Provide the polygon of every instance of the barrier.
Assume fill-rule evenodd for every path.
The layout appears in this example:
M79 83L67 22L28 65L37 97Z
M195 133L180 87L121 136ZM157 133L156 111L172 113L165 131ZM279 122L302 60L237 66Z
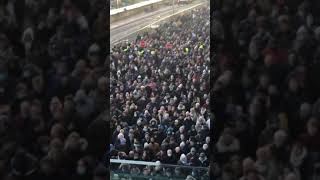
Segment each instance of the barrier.
M143 179L148 180L152 179L157 180L166 180L170 179L181 180L185 180L187 176L192 174L195 176L199 177L198 180L209 180L209 168L207 167L184 166L176 165L162 164L158 162L135 161L118 159L110 159L110 180L124 178L129 180L132 179ZM146 175L142 172L146 167L153 172ZM170 176L166 175L170 172ZM155 172L156 168L158 170ZM164 173L159 172L165 172Z

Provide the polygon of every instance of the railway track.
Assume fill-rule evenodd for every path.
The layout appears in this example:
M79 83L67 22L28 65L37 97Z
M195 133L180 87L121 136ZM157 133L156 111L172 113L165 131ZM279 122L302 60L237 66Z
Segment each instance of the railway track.
M171 6L168 6L151 13L146 13L142 15L134 17L129 19L124 22L122 22L111 24L110 29L111 27L110 34L110 47L111 47L122 40L129 39L131 39L134 34L142 29L146 28L152 24L160 20L164 20L165 18L170 16L173 14L173 10ZM174 10L175 14L178 13L182 12L193 7L205 3L202 1L195 1L194 3L186 5L180 6L175 6Z

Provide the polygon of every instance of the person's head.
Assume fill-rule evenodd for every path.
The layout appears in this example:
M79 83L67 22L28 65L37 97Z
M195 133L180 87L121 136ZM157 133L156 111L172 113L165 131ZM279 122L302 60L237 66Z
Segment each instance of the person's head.
M61 140L64 140L66 134L66 130L64 126L62 125L63 124L57 123L53 125L50 132L51 138L57 138Z
M257 42L258 41L254 38L253 37L249 45L249 54L251 58L255 60L259 58L260 54L259 48Z
M104 166L106 165L100 164L94 169L94 173L93 180L103 180L107 179L108 173L108 169Z
M167 156L170 157L174 154L173 153L171 149L168 149L167 152Z
M96 80L97 78L92 74L87 74L81 82L81 86L80 84L81 89L80 89L76 92L75 97L79 96L78 95L78 92L80 92L81 96L86 95L86 91L87 92L94 89L96 85ZM123 94L120 95L123 96ZM81 92L83 92L84 90L84 93Z
M189 142L190 146L194 146L195 145L195 141L194 138L189 138Z
M199 156L200 159L205 159L206 158L206 154L203 152L201 152Z
M123 133L120 132L118 135L118 139L121 145L127 144L126 143L126 138L125 138ZM121 131L121 130L120 129L120 131Z
M160 161L156 161L155 164L156 162L156 166L154 168L155 171L158 172L161 170L161 165L160 167L161 163Z
M289 30L289 26L290 24L288 15L282 15L278 17L278 22L280 31L285 32L287 32Z
M44 81L42 76L40 75L33 77L32 80L32 86L35 91L40 92L43 90L44 86Z
M81 147L82 149L81 144L82 146L81 142L81 138L80 136L77 132L73 132L69 134L65 142L65 144L64 149L68 152L78 152L82 150Z
M29 153L24 149L19 147L11 158L10 163L11 171L13 174L14 175L20 177L31 175L34 173L38 165L38 161L36 157Z
M36 117L36 116L40 116L42 112L42 105L40 101L38 100L34 100L31 104L30 110L31 116Z
M75 65L75 70L77 70L79 72L85 72L86 68L87 68L87 64L85 60L81 59L79 60L78 61Z
M143 170L143 175L148 176L150 174L151 170L149 167L145 167Z
M180 139L181 141L185 141L186 139L185 140L185 135L184 134L180 134Z
M164 170L165 176L170 177L172 176L172 169L170 168L164 168Z
M49 146L50 149L54 149L61 150L63 149L64 143L61 139L57 138L52 138L54 139L51 139Z
M258 172L255 170L249 170L251 171L247 172L246 179L249 180L260 180L260 178Z
M139 160L140 156L139 157L139 153L135 152L137 153L134 153L133 159L135 160Z
M173 144L177 141L176 140L175 137L170 137L170 142L168 143Z
M148 156L149 155L147 151L145 149L142 154L142 159L145 160Z
M299 180L298 176L294 173L288 173L290 174L286 175L284 180Z
M299 87L298 82L294 77L292 77L289 79L288 86L289 91L294 92L296 92L297 91Z
M209 149L209 145L207 144L203 144L202 146L202 150L207 151Z
M184 149L186 145L184 141L181 142L179 147L182 149Z
M250 170L255 169L255 165L254 165L255 163L253 159L249 157L247 158L245 158L242 162L243 175L244 174L245 174Z
M47 157L43 157L45 158L41 159L40 164L40 172L41 172L47 176L49 176L56 172L56 168L54 164L54 161L51 159Z
M134 151L130 151L128 155L129 158L132 159L134 158Z
M30 102L28 101L22 101L20 104L20 114L23 116L28 116L30 112Z
M176 167L174 171L174 172L176 176L181 176L181 168L180 167Z
M307 24L309 27L312 26L314 22L314 18L313 18L312 14L309 14L307 17L306 22L307 20ZM316 33L316 35L317 35L317 34Z
M241 157L237 155L233 155L230 159L230 165L232 169L235 173L239 175L240 173L241 175L242 170Z
M88 173L88 161L87 163L86 159L82 158L79 160L78 160L77 164L77 168L76 170L78 175L83 175Z
M148 142L150 139L150 134L148 133L145 134L145 138Z
M314 135L318 134L319 130L319 124L318 119L317 119L313 117L311 118L310 119L307 124L307 131L310 136L314 136Z
M50 106L50 111L53 115L54 114L61 111L62 109L62 104L58 97L54 97L51 99Z
M260 86L264 87L262 88L267 88L267 87L269 84L269 79L268 75L264 74L262 74L259 79L259 82Z
M57 61L55 65L56 73L59 75L64 75L68 73L68 65L66 61L62 60L61 61Z
M297 61L297 55L296 54L292 52L292 54L291 52L288 56L288 61L289 65L293 67L294 66L296 65Z
M259 148L258 148L256 152L256 156L258 161L265 162L266 161L268 157L267 153L267 149L265 147L261 147Z
M257 17L257 13L255 9L251 8L252 9L249 9L248 13L248 17L247 17L250 22L255 22ZM251 0L250 2L252 2Z
M195 178L193 176L189 175L188 175L186 179L187 180L195 180Z
M234 179L234 173L231 167L232 166L227 165L223 168L222 173L222 180L230 180Z
M175 153L178 154L181 152L181 149L178 145L175 149Z
M121 125L117 125L116 130L118 132L120 132L121 128Z
M74 111L75 109L75 105L73 100L71 96L69 96L65 98L63 105L63 111L66 113L70 113Z
M191 154L194 155L196 154L196 148L194 147L192 147L190 151Z
M122 164L119 166L119 170L120 168L122 172L129 172L130 170L130 166L127 164Z
M261 104L258 102L253 100L249 105L249 107L248 111L250 116L254 117L258 116L261 112Z
M144 125L143 130L145 133L149 131L149 129L148 125ZM149 135L144 137L147 139L151 138L150 137Z
M46 136L41 136L37 138L37 144L40 146L38 146L41 152L41 153L46 154L47 154L50 149L51 148L49 144L50 144L50 137Z
M232 143L234 139L233 135L232 135L230 130L228 129L226 129L223 133L221 137L221 142L226 145L228 145L232 144Z
M227 86L229 84L233 77L233 72L230 70L226 70L226 71L222 73L222 76L221 74L217 81L221 82L223 84L221 85Z
M0 51L3 47L4 49L8 44L8 40L6 35L2 33L0 35Z
M179 120L178 119L174 121L174 124L177 128L179 125ZM180 129L182 126L179 128L179 132L180 130Z
M279 93L278 90L277 86L273 84L270 84L268 87L268 95L271 96L275 96Z
M31 49L34 39L34 32L32 28L30 27L29 27L25 29L22 35L21 42L24 44L25 50L28 54L31 50Z
M55 162L56 165L61 165L59 164L63 163L64 159L62 158L64 158L62 149L55 148L51 148L48 152L47 157L51 159Z
M315 35L315 37L319 42L320 38L320 27L319 25L316 29L315 27L314 33Z
M92 67L96 67L98 66L100 62L99 63L100 59L99 55L100 53L100 47L99 45L95 43L96 44L93 44L89 47L88 52L88 58L90 62L90 66Z
M107 78L104 77L100 77L102 78L99 78L98 83L98 87L101 92L107 92L108 86L108 82Z
M302 117L302 119L307 117L309 116L311 112L311 108L312 108L310 104L306 102L305 102L300 105L300 109L299 114L301 119Z
M285 131L280 129L281 130L279 130L275 132L273 137L274 143L275 145L279 147L283 145L284 145L284 144L287 140L288 135L287 134Z
M292 148L291 151L292 153L293 151L294 155L301 155L303 152L304 147L302 143L299 141L298 141L294 143Z
M274 59L273 61L273 56L271 54L267 54L266 56L265 54L264 60L264 64L266 67L270 67L273 63Z
M242 86L246 88L247 87L249 87L252 82L252 80L248 73L243 73L241 78L241 82Z

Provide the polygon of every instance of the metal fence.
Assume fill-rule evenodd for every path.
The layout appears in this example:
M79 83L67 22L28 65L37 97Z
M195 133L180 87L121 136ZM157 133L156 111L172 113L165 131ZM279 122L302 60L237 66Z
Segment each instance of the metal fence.
M209 167L202 167L186 166L176 165L162 164L158 162L135 161L115 159L110 159L110 179L113 180L159 180L185 180L187 176L192 176L199 180L209 180Z

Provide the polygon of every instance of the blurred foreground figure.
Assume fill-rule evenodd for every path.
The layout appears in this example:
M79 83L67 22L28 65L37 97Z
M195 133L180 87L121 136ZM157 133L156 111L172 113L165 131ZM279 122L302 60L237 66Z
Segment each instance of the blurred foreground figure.
M8 0L0 2L0 138L0 179L28 179L32 180L43 179L65 179L90 180L94 177L107 177L94 174L94 169L101 163L105 163L106 141L106 121L105 104L97 100L104 87L104 80L99 80L106 75L105 51L106 43L105 34L106 24L102 19L107 11L100 5L101 1L75 0L46 1L26 0Z
M214 30L216 42L216 56L214 69L215 73L213 91L215 98L214 104L215 128L215 134L217 141L215 142L216 162L222 171L214 173L216 177L222 177L228 175L233 178L274 180L279 179L299 179L312 180L318 174L316 168L320 160L320 144L317 140L319 136L319 91L320 83L318 79L319 73L319 14L318 10L320 6L319 1L294 0L290 1L261 1L219 1L215 7L213 18L218 28ZM240 175L238 169L228 168L232 162L233 156L239 156L243 163L243 171ZM239 144L239 149L234 146L236 140ZM249 159L255 161L253 168Z

